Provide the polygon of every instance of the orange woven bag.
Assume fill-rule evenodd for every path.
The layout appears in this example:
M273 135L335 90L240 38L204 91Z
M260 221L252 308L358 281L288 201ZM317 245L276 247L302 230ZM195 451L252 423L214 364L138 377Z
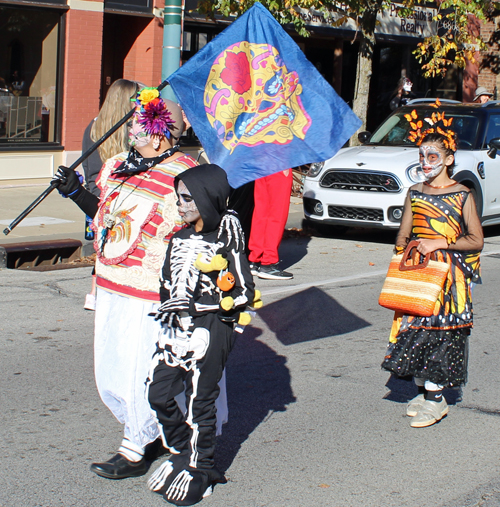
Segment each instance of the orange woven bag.
M449 264L431 259L431 254L427 254L421 263L416 262L418 253L416 249L418 241L410 241L404 253L392 257L388 271L379 299L379 304L384 307L395 311L399 311L409 315L429 317L433 314L437 299L444 286L449 269ZM409 253L415 248L411 258Z

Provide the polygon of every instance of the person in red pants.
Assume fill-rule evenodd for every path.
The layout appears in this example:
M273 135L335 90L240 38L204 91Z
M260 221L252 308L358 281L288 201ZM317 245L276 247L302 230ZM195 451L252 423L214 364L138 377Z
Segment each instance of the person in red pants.
M249 242L249 260L251 264L252 273L263 279L280 279L284 280L293 278L293 274L279 269L279 261L278 248L281 242L289 211L291 190L293 178L291 168L256 180L254 190L254 207Z

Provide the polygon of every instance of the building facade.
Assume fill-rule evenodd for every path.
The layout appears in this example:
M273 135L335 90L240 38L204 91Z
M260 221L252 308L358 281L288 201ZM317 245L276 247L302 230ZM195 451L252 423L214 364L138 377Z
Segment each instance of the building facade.
M0 0L0 172L0 180L26 180L51 177L60 164L70 165L80 156L82 136L87 125L95 117L111 83L120 78L136 80L150 86L157 86L161 81L164 0ZM402 18L395 7L379 18L367 123L369 129L376 127L390 111L389 102L400 78L407 77L414 82L413 90L416 97L433 96L469 100L478 83L492 90L496 85L498 70L492 65L482 71L479 63L466 69L464 73L452 69L443 80L424 80L412 52L424 36L435 32L437 28L432 20L433 10L418 7L409 18ZM307 57L345 100L351 104L354 94L358 46L355 40L356 27L348 22L336 27L319 12L302 11L311 34L307 39L292 35ZM197 0L185 0L181 61L186 61L226 27L231 20L208 21L194 12ZM493 22L482 29L494 31L496 27Z
M19 180L50 177L60 164L70 165L80 155L83 132L88 124L96 115L110 85L115 80L122 77L143 82L149 85L159 84L161 77L161 60L163 25L161 17L163 5L150 0L55 0L30 2L14 0L0 3L0 108L0 180Z
M499 92L500 88L500 43L499 39L500 31L500 17L492 15L487 18L484 22L471 24L471 28L475 34L481 34L482 39L486 42L488 49L483 53L476 52L474 62L468 62L464 71L463 88L464 101L472 101L474 97L476 88L480 86L484 87L493 94L493 99L499 100L500 96Z

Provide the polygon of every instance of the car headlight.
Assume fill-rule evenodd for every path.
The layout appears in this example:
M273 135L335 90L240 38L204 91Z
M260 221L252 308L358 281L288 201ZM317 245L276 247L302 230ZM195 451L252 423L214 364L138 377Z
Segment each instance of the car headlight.
M311 164L308 172L308 176L311 177L315 177L320 173L324 166L325 161L322 162L314 163Z
M426 181L426 179L421 167L420 163L419 163L409 166L406 170L406 174L409 180L413 182L414 183L418 183Z

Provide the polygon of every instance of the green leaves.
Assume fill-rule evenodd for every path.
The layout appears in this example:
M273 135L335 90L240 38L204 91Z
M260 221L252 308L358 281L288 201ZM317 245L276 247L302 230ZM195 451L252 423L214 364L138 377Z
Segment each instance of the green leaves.
M430 36L420 43L414 53L417 60L422 66L426 78L445 74L448 67L454 64L463 68L467 60L474 62L474 52L486 49L485 43L472 27L477 20L485 19L485 14L489 8L500 9L500 2L473 0L443 0L439 5L435 20L443 27L448 27L444 34ZM305 37L309 35L305 22L298 9L312 9L323 12L327 18L331 18L331 25L339 28L350 18L359 26L362 37L370 36L376 27L373 21L377 14L390 7L392 2L385 0L346 0L341 3L329 0L261 0L262 3L281 24L292 24L298 34ZM226 17L233 15L239 16L254 5L255 0L199 0L198 11L212 18L218 13ZM409 16L415 7L436 6L429 0L401 0L401 16Z

